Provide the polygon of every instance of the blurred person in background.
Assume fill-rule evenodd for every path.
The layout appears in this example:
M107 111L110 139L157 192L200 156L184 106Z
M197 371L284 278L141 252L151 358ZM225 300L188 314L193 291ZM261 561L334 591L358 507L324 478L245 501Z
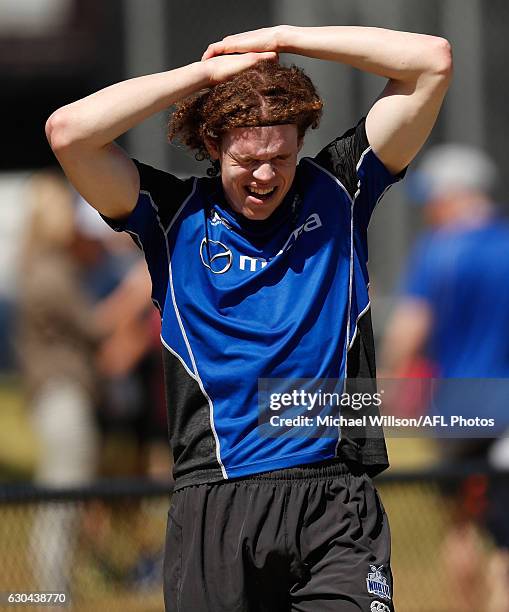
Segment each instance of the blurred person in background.
M80 281L93 306L95 324L102 338L97 355L97 365L101 379L101 393L97 416L101 431L102 446L100 471L104 475L158 474L170 468L168 450L162 452L161 443L167 434L160 346L160 322L157 312L153 312L150 296L150 277L138 250L128 237L111 231L83 199L79 197L77 205L76 239L73 248L74 257L80 264Z
M118 287L96 307L95 316L104 337L98 356L99 369L106 382L105 398L99 416L104 436L109 437L121 433L130 435L133 444L134 460L130 473L168 481L172 466L172 458L167 442L167 425L162 362L160 346L161 320L151 301L151 280L143 259L131 267ZM146 509L143 502L140 506L133 504L134 513L126 517L139 545L135 556L129 566L116 574L121 575L124 582L137 590L160 586L162 580L164 544L158 537L155 541L146 527ZM104 507L102 513L96 513L94 522L89 525L95 533L100 520L103 535L113 525ZM109 566L116 560L103 554L102 568ZM123 400L119 393L122 389L130 395ZM115 236L119 236L108 229L96 215L102 226ZM131 406L133 410L121 411L127 406Z
M78 280L78 270L72 254L72 248L75 235L73 193L62 175L49 171L34 175L27 186L30 209L19 273L18 341L19 357L35 432L40 447L35 474L36 484L57 487L81 485L90 482L96 472L98 439L94 413L98 380L94 363L99 337L94 325L91 305ZM72 565L73 542L76 534L76 512L64 504L46 504L37 511L32 530L31 544L34 573L42 590L55 589L64 590L68 587Z
M466 145L444 144L431 149L424 157L412 181L414 198L421 202L429 229L418 241L410 257L400 296L386 331L382 349L382 365L385 376L392 378L407 377L415 368L411 365L423 359L430 361L429 373L444 380L438 385L433 404L435 412L446 417L461 415L468 417L494 416L499 434L509 427L507 384L500 380L485 384L477 379L509 379L509 224L501 216L492 196L498 174L492 160L481 150ZM457 612L509 612L509 522L507 518L509 491L506 480L489 482L474 475L459 483L456 491L455 522L444 543L444 553ZM492 466L509 469L508 438L471 438L463 437L441 437L437 439L440 455L447 464L465 464L482 470ZM488 528L497 549L487 565L483 560L479 523Z
M14 371L16 364L14 342L12 336L12 332L15 320L15 300L10 296L0 294L0 373L2 373Z
M98 364L101 374L109 384L110 393L105 396L113 402L113 406L104 405L104 410L99 416L106 430L115 430L114 405L127 403L121 401L115 389L126 387L131 390L128 403L137 397L137 407L126 418L121 429L132 431L137 444L137 463L136 472L166 479L171 472L171 459L167 442L167 428L163 373L160 346L161 320L151 301L151 280L143 259L133 264L118 287L96 307L95 314L96 321L103 334L103 339L98 356ZM134 377L138 382L138 392L132 393L132 385L126 384L126 377Z
M160 319L150 300L150 277L139 251L127 236L112 232L82 198L77 198L76 235L72 251L75 259L79 264L79 281L90 299L95 324L102 340L95 355L101 390L96 412L100 435L98 474L103 477L147 476L167 479L171 469L171 459L166 440L167 429L160 345ZM129 559L121 559L112 552L111 543L115 541L114 516L109 505L96 500L89 504L81 526L87 554L96 569L107 583L112 581L138 588L160 582L162 571L162 550L145 536L146 516L143 508L133 503L122 517L137 545Z
M37 484L58 487L81 486L102 473L140 474L148 472L158 476L169 469L169 455L161 450L161 440L166 433L159 335L160 324L151 308L149 275L130 240L124 241L107 227L84 201L78 198L61 173L47 171L34 176L28 186L30 210L20 268L17 348L39 450L34 478ZM78 520L78 512L64 504L47 504L36 513L31 540L34 575L41 589L67 589L70 584L74 544L81 528L94 524L89 540L94 548L101 549L93 534L102 532L98 521L107 523L109 517L92 505L84 523ZM131 463L124 454L108 453L111 436L119 432L130 433ZM100 559L105 567L111 562L107 557Z
M100 389L95 415L100 432L98 475L103 477L134 476L146 475L167 479L172 464L166 441L167 429L160 345L160 318L152 307L150 296L150 277L139 251L128 237L111 231L83 199L78 197L76 203L76 225L72 253L78 265L78 279L90 302L95 326L101 340L95 356ZM144 510L133 504L123 519L139 535L136 540L142 547L127 561L113 554L110 545L114 540L113 519L110 506L96 499L88 505L80 528L85 535L86 549L96 568L107 582L114 581L140 587L160 581L162 569L162 551L152 543L146 546L143 526Z

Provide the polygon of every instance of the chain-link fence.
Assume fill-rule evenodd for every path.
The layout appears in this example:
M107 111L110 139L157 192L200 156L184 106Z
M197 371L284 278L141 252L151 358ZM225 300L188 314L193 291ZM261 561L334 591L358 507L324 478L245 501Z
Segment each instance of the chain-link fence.
M465 465L461 468L442 468L433 472L396 473L380 478L378 488L390 521L392 536L392 562L395 584L394 598L397 610L404 612L491 612L497 609L508 609L494 607L493 601L504 600L504 607L509 601L509 578L506 554L502 541L507 545L506 497L509 491L509 475L489 473L473 469ZM499 568L494 568L499 556L505 558Z
M58 492L27 487L4 487L0 493L0 591L68 591L71 601L71 609L79 611L95 610L151 612L163 610L162 587L162 567L164 536L171 486L143 481L124 481L99 484L92 487ZM489 560L496 548L483 525L490 482L509 489L509 476L477 473L449 469L431 472L393 473L378 479L378 487L392 527L396 606L402 612L445 612L471 610L487 612L488 607L461 607L460 594L465 567L469 567L478 586L475 596L486 602L481 587L484 579L478 568L489 567Z
M162 610L162 567L164 538L171 485L129 480L96 484L91 487L62 491L15 486L4 487L0 495L0 592L65 592L71 601L71 609L80 611L97 610L152 612Z

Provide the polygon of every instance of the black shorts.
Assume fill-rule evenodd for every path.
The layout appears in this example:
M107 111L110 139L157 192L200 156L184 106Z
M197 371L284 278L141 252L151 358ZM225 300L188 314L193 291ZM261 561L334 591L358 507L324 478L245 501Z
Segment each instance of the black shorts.
M304 467L286 469L219 483L187 486L175 492L169 512L164 573L165 608L167 612L298 612L393 612L390 558L390 533L387 517L370 477L364 473L355 473L343 463L325 462Z

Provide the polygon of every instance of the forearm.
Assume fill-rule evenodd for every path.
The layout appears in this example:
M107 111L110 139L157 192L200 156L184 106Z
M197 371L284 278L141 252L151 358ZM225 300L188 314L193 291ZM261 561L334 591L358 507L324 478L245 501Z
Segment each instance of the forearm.
M385 88L368 113L366 119L366 131L371 148L390 172L396 174L408 165L423 145L435 122L452 74L452 57L450 44L444 38L368 27L342 26L312 27L276 26L230 36L209 46L203 56L203 61L225 54L267 51L286 52L339 62L389 79Z
M125 217L132 212L138 199L140 184L139 171L129 155L114 143L115 139L152 115L164 110L174 103L206 87L212 86L265 59L276 60L276 53L253 53L210 59L170 71L140 77L115 84L55 111L46 124L46 134L52 149L71 183L87 202L103 214L111 218Z
M175 70L143 76L117 83L59 109L49 118L46 129L51 146L57 149L73 143L99 148L108 144L130 129L156 113L162 111L175 102L210 84L208 72L202 61Z
M439 72L448 65L450 50L446 40L438 37L371 27L343 26L308 27L282 26L278 34L278 51L292 53L343 63L352 67L390 79L403 81L416 79L424 72Z

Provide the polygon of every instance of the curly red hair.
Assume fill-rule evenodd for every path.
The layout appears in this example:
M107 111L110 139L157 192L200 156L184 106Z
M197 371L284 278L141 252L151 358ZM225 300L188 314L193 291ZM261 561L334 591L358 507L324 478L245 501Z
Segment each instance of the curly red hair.
M231 128L281 124L297 124L299 138L303 137L308 129L318 127L322 112L323 104L310 78L297 66L286 67L272 61L265 60L240 73L233 78L187 98L176 104L168 125L168 137L170 141L178 140L194 152L197 160L210 159L205 142L206 138L220 142L222 135ZM216 163L208 174L216 174L218 170Z

